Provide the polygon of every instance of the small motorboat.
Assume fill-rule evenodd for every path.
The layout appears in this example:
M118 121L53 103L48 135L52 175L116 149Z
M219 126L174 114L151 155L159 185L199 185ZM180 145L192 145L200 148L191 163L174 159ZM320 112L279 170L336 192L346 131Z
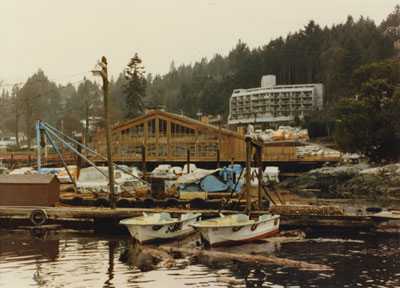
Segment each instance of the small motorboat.
M169 213L163 212L162 213L146 214L146 213L142 216L125 219L121 220L119 223L127 227L132 237L141 243L156 239L169 239L181 237L189 234L195 232L194 228L190 225L201 219L201 213L190 213L182 214L180 218L172 218Z
M79 177L76 182L78 190L83 191L87 190L95 192L109 191L109 187L108 178L104 175L108 175L108 167L89 167L81 169ZM116 189L118 191L120 190L132 192L139 188L139 189L143 188L143 183L139 179L138 171L136 169L132 169L126 166L125 169L130 171L131 175L118 168L114 169L114 177ZM98 171L103 171L104 174Z
M263 238L278 232L279 228L280 216L278 215L267 214L260 216L258 220L251 220L246 214L235 214L227 216L221 214L221 217L211 219L197 222L191 225L200 232L202 236L211 246L215 246L233 242L246 242Z

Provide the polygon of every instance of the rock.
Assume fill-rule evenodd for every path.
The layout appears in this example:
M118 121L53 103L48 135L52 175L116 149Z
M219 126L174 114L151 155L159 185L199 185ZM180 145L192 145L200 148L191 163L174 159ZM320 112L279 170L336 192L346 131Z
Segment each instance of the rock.
M389 198L394 199L400 199L400 187L391 187L393 188L388 188L386 192L386 196Z
M364 164L349 166L325 167L313 170L298 177L283 181L280 185L294 193L298 192L298 195L303 195L307 190L307 194L314 194L314 197L321 198L343 198L396 199L400 199L400 174L400 164L395 164L371 168L372 167ZM315 193L316 189L320 189L322 192Z

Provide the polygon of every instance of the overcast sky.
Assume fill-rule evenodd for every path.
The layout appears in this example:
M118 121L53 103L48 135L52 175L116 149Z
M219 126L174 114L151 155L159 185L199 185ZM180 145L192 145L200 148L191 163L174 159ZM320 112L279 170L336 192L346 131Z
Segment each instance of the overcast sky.
M362 15L372 19L379 25L399 2L395 0L244 0L112 0L0 0L0 82L7 83L23 82L40 68L44 71L49 78L60 84L77 81L83 78L82 74L72 77L58 78L92 70L97 60L104 56L108 58L110 73L116 77L124 68L136 51L142 59L147 73L164 74L168 72L172 60L177 65L194 63L204 57L210 59L217 53L225 57L240 39L252 49L267 44L270 40L299 30L312 19L322 27L345 22L349 14L356 20Z

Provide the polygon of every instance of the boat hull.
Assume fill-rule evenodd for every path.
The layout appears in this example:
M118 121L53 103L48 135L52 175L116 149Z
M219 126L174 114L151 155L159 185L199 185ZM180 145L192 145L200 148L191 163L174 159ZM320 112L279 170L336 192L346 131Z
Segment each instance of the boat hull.
M274 234L279 231L279 217L275 217L264 221L259 221L252 223L247 224L239 225L216 227L217 226L211 227L195 225L195 229L199 231L204 239L212 246L216 246L223 245L228 243L237 242L249 242L254 240L261 239Z
M142 225L138 224L129 224L129 219L123 220L119 223L126 226L132 238L136 239L139 243L143 243L148 242L152 240L159 239L170 239L179 238L192 233L195 231L191 225L201 216L198 214L188 219L182 220L175 218L171 218L176 221L171 221L167 223L158 223Z

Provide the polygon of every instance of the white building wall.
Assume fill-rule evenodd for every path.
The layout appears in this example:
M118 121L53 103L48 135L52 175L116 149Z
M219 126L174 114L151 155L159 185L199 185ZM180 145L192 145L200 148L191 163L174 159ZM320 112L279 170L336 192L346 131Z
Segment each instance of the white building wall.
M0 136L0 147L4 148L4 147L16 145L16 137L10 137Z
M280 85L275 85L276 80L275 75L267 75L262 77L261 85L265 87L248 89L240 89L234 90L230 100L230 113L227 124L252 123L256 122L260 123L292 121L297 114L301 118L311 111L320 109L323 104L323 95L324 91L323 84Z
M261 81L261 86L259 86L263 88L272 87L276 85L276 76L274 75L263 75Z

